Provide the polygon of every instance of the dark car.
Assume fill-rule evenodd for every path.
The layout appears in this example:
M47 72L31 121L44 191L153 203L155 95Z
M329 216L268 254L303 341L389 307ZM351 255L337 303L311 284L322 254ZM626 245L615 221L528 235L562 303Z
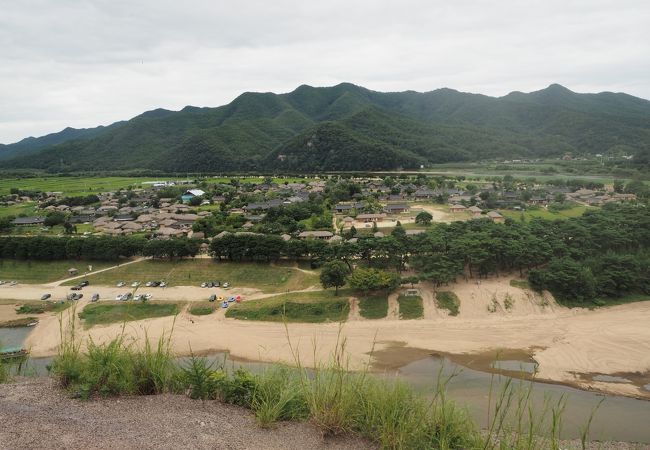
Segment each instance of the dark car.
M98 301L100 297L98 293L96 293L92 296L91 300L92 302L96 302Z
M82 288L82 286L77 285L72 287L71 286L71 290L75 290L75 291L83 289Z
M209 302L213 302L216 301L217 296L215 295L217 294L213 294L208 298Z
M214 281L213 283L213 287L220 287L220 282L218 281Z
M41 298L41 300L46 300L50 298L51 296L51 294L44 294Z
M79 286L84 287L89 285L89 282L86 280L79 282Z

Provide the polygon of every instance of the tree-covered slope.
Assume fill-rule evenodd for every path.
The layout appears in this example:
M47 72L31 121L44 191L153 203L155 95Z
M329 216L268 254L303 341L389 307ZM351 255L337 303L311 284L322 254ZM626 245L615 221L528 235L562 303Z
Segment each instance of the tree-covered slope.
M155 110L110 126L84 130L69 130L0 148L0 168L34 168L59 171L111 169L157 169L167 171L222 171L279 169L296 170L353 170L409 168L429 163L500 158L559 156L569 152L576 154L647 154L650 147L650 102L623 93L577 94L557 84L529 94L517 92L498 98L443 89L422 93L412 92L380 93L347 83L331 87L317 88L304 85L287 94L244 93L228 105L215 108L187 107L180 111Z

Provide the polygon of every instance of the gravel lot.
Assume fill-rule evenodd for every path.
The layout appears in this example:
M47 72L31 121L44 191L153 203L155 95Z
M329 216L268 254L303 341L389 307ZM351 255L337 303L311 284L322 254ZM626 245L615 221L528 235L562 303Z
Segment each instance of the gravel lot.
M29 378L10 384L0 385L0 449L76 448L81 449L178 449L182 448L203 449L305 449L351 450L375 448L363 440L349 437L324 439L316 428L304 423L282 423L271 429L261 429L250 412L242 408L213 401L200 402L178 395L166 395L87 401L70 399L47 378Z

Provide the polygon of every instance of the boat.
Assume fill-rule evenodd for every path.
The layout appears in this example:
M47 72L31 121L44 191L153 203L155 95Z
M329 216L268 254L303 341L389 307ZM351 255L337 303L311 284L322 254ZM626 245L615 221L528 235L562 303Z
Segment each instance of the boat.
M32 327L38 324L40 322L37 320L31 322L26 325L28 327Z
M17 347L15 348L8 348L0 351L0 361L6 361L23 358L29 354L28 350L21 348Z

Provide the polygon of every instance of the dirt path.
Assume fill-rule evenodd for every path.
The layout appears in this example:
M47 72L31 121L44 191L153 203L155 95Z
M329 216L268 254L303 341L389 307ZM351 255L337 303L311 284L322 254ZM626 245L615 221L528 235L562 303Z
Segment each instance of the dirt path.
M437 307L435 299L435 292L432 283L420 283L419 289L423 304L423 318L426 320L438 319L441 315Z
M350 297L349 300L350 306L350 310L347 321L353 321L366 320L361 316L360 312L359 299L355 297Z
M385 321L386 320L399 320L399 304L397 300L399 293L393 293L388 296L388 309Z
M259 449L311 449L346 450L376 448L366 441L353 437L342 437L324 440L320 431L306 423L282 422L272 429L261 429L249 410L215 401L198 401L179 395L159 395L88 401L71 399L65 392L53 386L52 379L38 378L0 386L0 447L10 449L76 448L81 449L177 449L181 448L238 450Z
M145 257L140 257L125 263L115 265L110 267L95 271L90 272L80 275L44 284L41 286L48 287L55 287L60 286L64 283L75 280L87 278L88 276L112 270L117 268L136 263L143 261L151 258Z

